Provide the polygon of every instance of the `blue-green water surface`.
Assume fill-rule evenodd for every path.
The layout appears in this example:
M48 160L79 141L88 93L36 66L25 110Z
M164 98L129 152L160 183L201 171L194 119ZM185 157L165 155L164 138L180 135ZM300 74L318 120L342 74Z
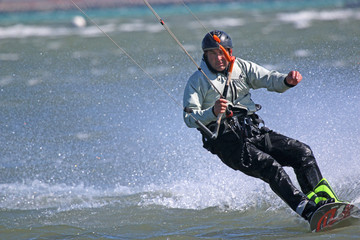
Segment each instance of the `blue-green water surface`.
M84 9L99 26L107 33L171 94L176 103L103 34L89 20L83 28L73 17L82 15L78 11L43 13L20 13L0 17L0 154L0 239L330 239L357 239L360 234L359 224L321 234L310 233L308 224L293 212L260 180L251 178L228 168L217 158L203 149L198 131L186 127L182 119L182 110L179 106L187 79L197 69L170 37L146 7L135 8L106 10ZM359 168L360 70L360 9L356 7L356 1L259 1L255 4L241 3L189 6L208 29L222 29L232 36L234 44L234 55L282 72L299 69L304 80L296 87L282 94L258 90L252 92L254 101L264 106L259 113L270 128L309 144L313 150L323 174L330 182L341 199L360 205ZM177 6L155 6L174 33L198 63L201 59L201 41L206 31L181 4ZM296 184L296 179L292 169L286 169Z

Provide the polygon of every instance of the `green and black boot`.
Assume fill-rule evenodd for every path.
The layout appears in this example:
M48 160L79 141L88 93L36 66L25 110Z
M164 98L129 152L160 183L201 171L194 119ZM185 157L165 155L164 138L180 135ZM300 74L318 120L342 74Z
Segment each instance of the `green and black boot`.
M300 203L296 210L296 212L306 220L307 220L309 223L311 219L316 210L322 206L327 204L334 203L335 201L335 199L332 198L316 203L314 201L310 200L305 200Z
M334 199L336 203L337 202L341 202L333 190L330 186L328 182L324 177L316 186L313 191L307 194L307 196L309 199L313 201L317 204L321 201L325 201L329 199Z
M322 206L327 204L336 202L340 202L340 201L330 186L328 182L324 177L316 186L313 191L312 191L307 194L306 195L308 199L300 203L296 211L298 213L305 219L310 222L312 216L316 210Z

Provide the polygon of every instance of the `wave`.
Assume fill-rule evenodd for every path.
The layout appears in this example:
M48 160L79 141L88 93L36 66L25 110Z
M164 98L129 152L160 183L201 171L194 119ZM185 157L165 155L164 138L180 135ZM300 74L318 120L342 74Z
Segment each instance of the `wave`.
M56 37L78 35L88 37L96 37L102 35L102 33L97 27L92 24L87 22L83 17L75 16L72 20L70 19L67 23L56 27L44 24L42 25L32 25L18 24L0 27L0 39L38 37ZM337 9L333 10L307 10L295 12L278 13L276 19L281 22L294 24L295 28L306 28L310 27L314 21L331 21L360 20L360 12L355 9ZM125 22L123 18L120 23L113 19L109 19L109 23L100 25L101 29L108 33L119 32L141 32L156 33L162 31L163 27L159 24L155 22L146 22L142 19L136 19ZM246 20L241 18L225 17L207 21L209 25L215 27L238 27L246 25ZM199 27L197 23L194 22L189 25L195 28ZM264 19L261 21L273 21L273 19ZM79 23L77 19L82 18L84 20Z
M17 24L10 26L4 27L0 27L0 39L15 38L41 37L52 37L69 36L74 35L93 36L97 36L101 34L101 33L96 27L92 26L80 29L76 28L66 27L59 27L43 26L31 25ZM103 25L101 28L109 32L113 32L116 26L110 25Z
M170 208L193 209L204 209L210 207L215 207L237 209L243 209L250 206L262 204L265 199L270 200L273 193L269 190L265 190L261 183L258 187L261 189L264 199L255 197L260 193L256 186L254 189L244 187L250 183L251 179L234 184L229 184L224 181L219 181L218 177L205 182L199 181L182 180L177 182L160 185L151 184L139 187L130 187L118 185L110 189L102 189L92 186L86 186L82 183L77 185L72 186L64 184L51 184L36 180L20 183L16 183L0 184L0 208L7 209L18 209L23 210L55 208L61 211L65 211L70 209L93 208L101 207L109 204L122 203L127 206L150 206L155 205ZM280 200L276 200L277 204L281 204Z
M281 21L281 22L290 23L294 24L295 28L302 29L311 27L313 21L343 21L351 19L360 20L360 12L354 9L338 9L336 10L320 10L322 11L314 10L308 10L296 12L285 13L281 13L277 14L277 19Z
M107 191L97 189L91 186L86 186L82 183L77 185L72 186L64 184L50 184L37 180L20 183L16 183L0 184L0 208L9 209L15 209L26 210L37 209L56 208L60 210L64 210L80 208L99 207L108 204L108 197L127 195L131 194L131 189L124 187L118 188L112 191L111 193Z
M278 197L274 194L268 186L260 180L245 176L238 172L234 172L234 175L202 179L182 180L171 183L162 184L158 185L152 184L136 187L117 185L112 188L104 189L93 186L87 186L82 183L77 185L55 184L51 184L36 180L20 183L16 183L0 184L0 209L23 210L55 209L61 212L75 209L98 208L116 204L121 206L121 208L136 207L140 206L145 207L158 206L173 209L181 209L198 210L210 208L216 208L226 210L230 210L243 211L252 208L274 209L283 208L287 208L286 204ZM359 189L354 188L354 179L345 179L336 183L332 184L341 199L360 205L360 193ZM360 182L360 178L356 181Z
M72 26L60 26L56 27L45 25L33 25L18 24L9 26L0 27L0 39L24 38L35 37L60 37L77 35L87 37L94 37L101 36L104 34L95 26L76 27ZM162 26L158 24L154 23L145 23L140 20L136 20L128 23L118 24L112 23L101 25L100 24L100 28L107 33L120 32L148 32L153 33L158 32L162 30Z

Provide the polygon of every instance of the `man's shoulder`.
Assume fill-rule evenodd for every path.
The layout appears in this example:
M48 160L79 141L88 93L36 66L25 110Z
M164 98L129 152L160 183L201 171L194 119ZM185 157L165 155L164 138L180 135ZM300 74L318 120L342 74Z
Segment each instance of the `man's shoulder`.
M189 78L188 80L188 84L192 85L197 84L195 85L199 85L199 84L202 80L202 73L199 71L195 71Z
M207 67L204 61L202 61L200 67L200 69L194 72L189 78L188 82L193 83L197 83L199 84L204 82L208 83L207 78L207 77L212 80L212 79L216 79L216 75L210 72L210 71ZM205 72L205 76L204 74Z
M238 63L241 67L245 68L253 64L255 64L255 63L249 60L241 59L243 58L236 57L236 59Z
M190 75L189 79L197 79L201 77L202 77L203 73L202 75L201 71L197 70L198 71L193 72L191 76Z
M263 72L264 70L269 71L266 69L262 66L250 60L245 60L240 58L236 58L238 63L239 68L241 68L243 72Z

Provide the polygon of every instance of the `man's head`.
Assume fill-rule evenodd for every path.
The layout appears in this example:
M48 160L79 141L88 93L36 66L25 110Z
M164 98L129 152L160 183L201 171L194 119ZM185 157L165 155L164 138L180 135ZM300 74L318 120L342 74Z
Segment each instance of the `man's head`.
M204 52L207 50L215 49L219 49L219 44L220 44L226 49L232 49L233 47L232 41L230 36L226 33L223 31L219 30L215 30L208 33L207 33L203 39L202 44L202 48ZM215 35L220 39L220 43L216 42L213 36Z
M226 59L224 54L222 50L220 49L219 44L225 48L228 52L231 57L232 53L232 47L233 49L232 41L229 35L222 31L218 30L214 30L209 33L207 33L203 39L202 44L202 48L204 52L204 58L210 69L214 72L222 72L226 70L229 64L229 63ZM219 43L214 39L213 35L215 35L220 39L220 43Z

